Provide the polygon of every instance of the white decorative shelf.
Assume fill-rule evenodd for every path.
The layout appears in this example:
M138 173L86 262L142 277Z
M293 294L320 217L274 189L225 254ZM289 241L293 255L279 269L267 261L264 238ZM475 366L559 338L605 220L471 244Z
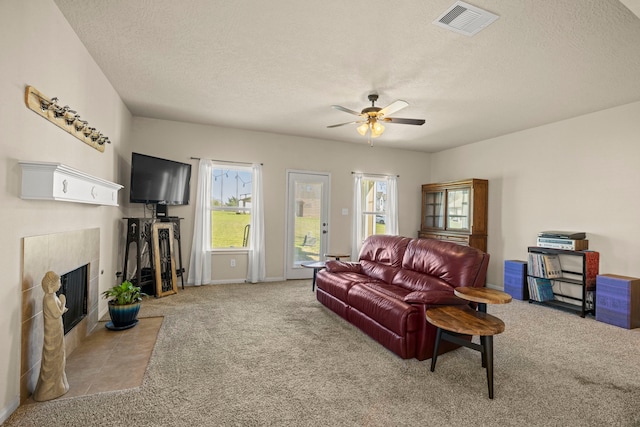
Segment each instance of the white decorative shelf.
M21 199L53 200L113 206L118 206L117 193L124 186L98 178L59 163L41 162L22 162L18 162L22 168L22 184Z

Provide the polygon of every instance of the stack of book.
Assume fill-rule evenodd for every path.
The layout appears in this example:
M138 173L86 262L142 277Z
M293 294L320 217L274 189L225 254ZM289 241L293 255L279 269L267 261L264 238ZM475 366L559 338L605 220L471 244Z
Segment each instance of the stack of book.
M547 301L554 300L553 283L550 279L563 277L563 271L560 262L559 256L554 254L547 254L529 253L527 266L528 270L528 284L529 296L531 300L542 302Z
M554 300L553 286L551 281L549 279L539 278L531 276L528 276L528 287L530 298L530 300L541 302L549 301Z
M528 274L534 276L545 278L556 278L563 277L563 271L560 263L560 259L558 255L546 254L528 253Z
M550 231L545 231L538 233L537 242L537 246L556 249L579 251L588 250L588 241L586 238L586 233L582 232Z

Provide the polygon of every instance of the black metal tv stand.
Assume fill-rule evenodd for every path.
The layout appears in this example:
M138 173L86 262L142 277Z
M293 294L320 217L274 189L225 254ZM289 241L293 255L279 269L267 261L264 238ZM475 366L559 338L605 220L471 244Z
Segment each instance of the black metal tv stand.
M180 220L183 218L175 217L161 217L159 218L123 218L127 220L126 240L124 257L123 276L125 280L130 280L134 285L142 287L144 292L150 294L155 294L155 273L154 258L151 254L152 248L152 227L154 223L163 222L171 222L173 225L173 233L178 245L178 264L176 270L176 276L180 277L182 289L184 289L184 270L182 262L181 240L180 233ZM130 247L133 242L136 246L135 267L135 273L130 277L128 271L129 255Z

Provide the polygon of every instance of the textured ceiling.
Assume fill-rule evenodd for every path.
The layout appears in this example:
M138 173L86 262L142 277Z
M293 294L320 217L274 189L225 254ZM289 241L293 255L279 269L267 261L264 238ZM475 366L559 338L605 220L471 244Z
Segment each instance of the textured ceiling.
M501 16L496 22L471 38L432 24L455 0L326 0L322 1L274 0L267 2L252 0L106 0L54 0L133 115L365 144L367 140L356 132L354 125L330 129L326 126L350 121L358 117L330 108L334 103L356 111L368 106L367 94L378 92L380 108L400 98L411 104L392 117L426 119L425 126L390 124L374 145L433 152L640 100L640 19L618 0L516 0L474 0L469 3ZM633 10L638 0L622 0Z

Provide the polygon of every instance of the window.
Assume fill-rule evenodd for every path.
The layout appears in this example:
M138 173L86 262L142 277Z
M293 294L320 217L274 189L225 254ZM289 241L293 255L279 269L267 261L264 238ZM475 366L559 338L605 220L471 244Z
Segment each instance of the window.
M220 250L241 250L247 253L247 281L253 283L264 280L266 272L264 250L265 246L264 233L264 206L262 170L262 164L252 163L250 167L237 164L224 164L208 159L200 159L199 163L193 238L189 269L188 282L197 286L211 283L211 251Z
M214 164L211 175L211 220L210 249L249 248L251 243L249 238L250 232L251 217L253 213L252 204L252 185L253 175L251 167L234 166Z
M386 179L374 179L363 177L361 184L361 195L362 199L361 204L362 208L361 217L362 240L371 235L382 234L386 234L387 212L386 206L387 198L387 183Z
M358 259L359 252L363 242L368 236L381 234L398 235L398 206L397 175L387 175L367 176L360 173L354 173L354 209L352 239L352 259Z

